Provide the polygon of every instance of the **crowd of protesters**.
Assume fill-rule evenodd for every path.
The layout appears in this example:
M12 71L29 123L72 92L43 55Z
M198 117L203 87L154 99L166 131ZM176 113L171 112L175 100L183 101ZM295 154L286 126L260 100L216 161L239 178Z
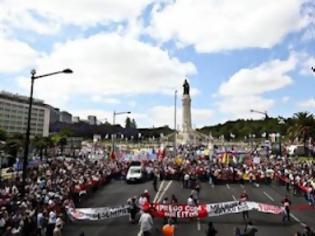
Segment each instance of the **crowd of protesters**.
M65 211L67 207L72 207L77 204L92 191L96 189L97 187L106 183L120 171L120 167L118 162L110 160L92 161L87 158L65 158L61 157L44 161L33 167L28 169L24 197L22 197L22 181L20 176L1 182L0 191L0 235L7 236L15 235L20 236L44 235L51 236L61 236L63 225L66 219Z
M24 197L21 196L22 182L20 175L0 183L0 235L40 235L55 236L62 235L62 229L65 218L65 207L76 205L93 190L109 181L113 177L119 179L124 179L131 161L122 161L110 158L93 161L86 157L68 158L61 157L46 160L28 169ZM303 193L311 205L315 206L314 192L315 188L315 166L310 162L297 162L285 157L270 156L261 158L258 153L249 153L241 160L232 153L224 156L211 156L201 155L199 147L179 147L176 157L166 154L153 160L142 161L142 164L149 179L156 179L156 175L161 179L172 179L182 181L184 188L192 188L198 191L199 181L208 181L212 185L228 182L249 182L257 185L262 183L269 184L273 181L278 180L287 186L287 190L296 194ZM259 161L253 161L255 156L259 156Z
M247 153L241 158L235 156L233 152L220 154L211 158L207 156L200 155L194 150L187 151L187 149L183 149L178 151L179 158L164 158L154 163L150 162L145 166L149 166L151 172L152 166L158 167L161 178L179 180L183 181L183 188L194 188L199 181L208 181L212 185L223 183L239 183L243 184L247 182L251 183L257 186L260 184L270 184L274 181L277 181L281 184L285 184L288 192L290 191L294 194L303 194L311 206L315 206L315 166L313 161L307 161L301 162L287 157L272 155L268 157L261 156L257 153ZM258 159L257 163L253 159Z

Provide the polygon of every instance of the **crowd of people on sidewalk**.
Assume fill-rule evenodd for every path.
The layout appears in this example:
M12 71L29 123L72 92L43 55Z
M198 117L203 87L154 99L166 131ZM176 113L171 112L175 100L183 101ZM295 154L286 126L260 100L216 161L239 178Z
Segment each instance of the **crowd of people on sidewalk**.
M101 185L106 183L120 171L120 163L110 160L92 161L87 158L70 158L58 157L43 161L38 165L28 169L24 196L22 196L22 180L20 176L1 182L0 189L0 235L7 236L15 235L16 236L30 236L34 235L49 236L61 236L64 223L66 219L66 207L72 207L77 204L91 192Z

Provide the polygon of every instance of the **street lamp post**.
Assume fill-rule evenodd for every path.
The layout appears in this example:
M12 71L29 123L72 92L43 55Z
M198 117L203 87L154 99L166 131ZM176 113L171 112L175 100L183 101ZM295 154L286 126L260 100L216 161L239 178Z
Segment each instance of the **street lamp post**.
M29 101L28 115L25 142L24 150L23 163L22 182L22 191L21 193L23 197L25 193L26 175L26 173L28 161L28 156L30 139L31 121L31 115L33 100L33 93L34 81L37 79L50 76L64 73L67 74L72 73L74 72L70 69L63 69L65 70L50 73L36 76L36 71L34 68L31 72L31 85Z
M113 129L115 125L116 116L119 115L125 114L129 114L131 113L130 111L124 112L115 112L114 110L113 115ZM112 138L112 154L115 155L115 131L113 131Z
M176 151L177 142L176 144L177 140L176 141L177 137L177 130L176 126L177 116L177 90L175 90L174 99L174 129L175 133L174 138L174 151L175 159L177 155L177 149Z
M278 138L279 152L280 157L282 157L282 148L281 145L282 147L281 140L281 134L279 133L277 133L276 136Z
M264 112L255 110L254 109L250 109L251 114L252 113L256 113L265 115L265 119L268 119L269 117L267 111Z

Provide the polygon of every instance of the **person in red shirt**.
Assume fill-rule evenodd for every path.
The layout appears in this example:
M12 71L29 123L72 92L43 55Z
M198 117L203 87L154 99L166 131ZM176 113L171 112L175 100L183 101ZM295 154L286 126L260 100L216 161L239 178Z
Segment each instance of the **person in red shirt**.
M240 200L240 202L244 202L248 201L248 195L245 190L241 193L240 198L239 202ZM249 218L249 212L247 211L243 211L242 214L244 221L248 220Z

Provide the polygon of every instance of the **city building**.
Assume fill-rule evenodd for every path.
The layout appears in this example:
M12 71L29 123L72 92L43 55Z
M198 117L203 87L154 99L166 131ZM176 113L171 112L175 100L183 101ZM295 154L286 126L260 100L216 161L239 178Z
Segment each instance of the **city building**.
M72 123L79 123L80 121L80 117L78 116L73 116L72 119Z
M26 133L28 116L29 97L19 95L1 91L0 94L0 128L4 129L8 134L19 133ZM31 123L31 135L34 136L36 135L49 136L50 110L48 106L42 100L34 99L33 101Z
M91 125L97 125L97 120L96 116L90 115L88 117L88 123Z
M54 106L47 105L48 109L49 107L50 117L50 124L52 124L60 121L60 109L58 108L52 107Z
M69 112L65 111L61 111L63 112L60 112L60 119L59 121L64 123L68 123L71 124L72 122L72 116Z

